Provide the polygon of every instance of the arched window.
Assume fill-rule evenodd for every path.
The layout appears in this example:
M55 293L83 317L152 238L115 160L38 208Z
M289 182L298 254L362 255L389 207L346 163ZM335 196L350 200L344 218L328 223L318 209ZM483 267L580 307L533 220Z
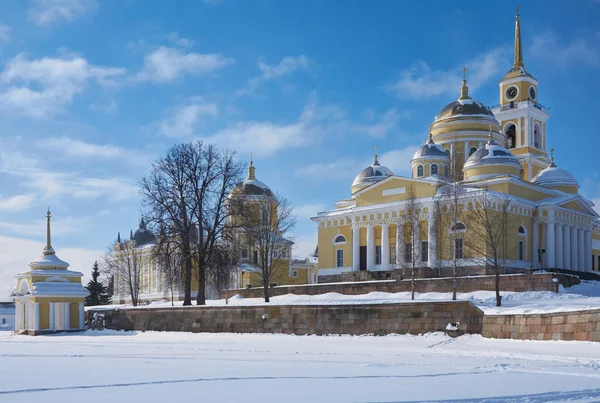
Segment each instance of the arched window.
M505 127L505 131L506 141L507 142L506 147L510 149L516 147L516 126L513 124L509 124L509 125Z
M478 150L477 149L476 147L471 147L469 150L469 157L474 153Z
M417 177L423 177L424 175L424 170L423 165L419 165L417 168Z
M449 169L448 165L444 165L444 177L449 177Z
M526 234L525 229L523 226L520 226L518 230L519 235L524 235Z
M437 175L438 173L438 165L436 164L432 164L431 167L431 175Z
M339 235L335 237L334 242L336 244L345 243L346 241L345 237L343 235Z
M462 232L466 231L466 226L461 222L457 222L457 223L451 226L450 231L455 232Z

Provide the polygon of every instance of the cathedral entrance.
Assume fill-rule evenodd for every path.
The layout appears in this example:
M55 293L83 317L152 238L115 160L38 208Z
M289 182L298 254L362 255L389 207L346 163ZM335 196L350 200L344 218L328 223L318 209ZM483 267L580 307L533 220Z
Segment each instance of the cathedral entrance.
M360 271L366 271L367 269L367 246L360 246Z

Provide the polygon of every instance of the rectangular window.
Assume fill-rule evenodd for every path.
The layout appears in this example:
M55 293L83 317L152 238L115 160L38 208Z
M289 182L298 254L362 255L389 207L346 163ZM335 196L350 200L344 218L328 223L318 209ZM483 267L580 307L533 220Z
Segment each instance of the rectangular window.
M375 264L377 265L381 265L382 261L382 254L381 245L377 245L376 248L376 259Z
M396 262L396 245L394 244L390 244L390 258L389 263L391 264L395 264Z
M454 255L456 259L462 259L463 257L463 239L461 238L456 238L455 241Z
M298 278L298 271L294 270L292 274L293 278Z
M339 267L343 267L344 265L344 261L343 250L340 249L336 251L336 266Z
M518 252L519 260L521 261L525 260L524 253L524 241L520 240L519 243L519 247Z
M421 261L423 262L427 262L428 260L428 241L421 241Z
M405 263L412 263L412 242L411 244L410 242L405 244Z

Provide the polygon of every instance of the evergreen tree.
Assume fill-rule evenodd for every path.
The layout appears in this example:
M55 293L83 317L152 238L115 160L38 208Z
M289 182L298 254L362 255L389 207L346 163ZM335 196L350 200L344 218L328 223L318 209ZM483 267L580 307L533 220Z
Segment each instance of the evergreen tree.
M88 290L89 294L85 299L85 304L88 306L105 305L109 303L109 297L107 293L107 288L99 279L100 274L98 265L97 261L95 261L92 270L92 279L88 283L85 288Z

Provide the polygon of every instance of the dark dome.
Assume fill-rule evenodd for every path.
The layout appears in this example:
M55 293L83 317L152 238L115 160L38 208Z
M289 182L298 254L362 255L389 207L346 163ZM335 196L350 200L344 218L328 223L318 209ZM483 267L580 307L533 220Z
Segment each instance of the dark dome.
M233 195L239 192L243 193L244 195L255 196L267 196L272 197L273 193L269 187L261 181L255 180L246 180L237 185L232 192Z
M448 157L448 152L440 146L435 144L431 138L424 144L424 145L417 150L413 156L413 160L424 157Z
M480 102L469 99L461 100L459 100L452 102L443 108L435 117L434 121L455 117L479 115L489 117L495 120L495 116L490 109Z
M134 232L132 239L135 242L137 246L140 246L156 242L156 239L153 233L149 230L146 227L144 220L142 219L140 223L140 227Z
M520 168L521 166L517 158L507 149L493 140L490 141L473 153L467 160L464 165L464 169L472 168L477 166L502 164L515 166Z

